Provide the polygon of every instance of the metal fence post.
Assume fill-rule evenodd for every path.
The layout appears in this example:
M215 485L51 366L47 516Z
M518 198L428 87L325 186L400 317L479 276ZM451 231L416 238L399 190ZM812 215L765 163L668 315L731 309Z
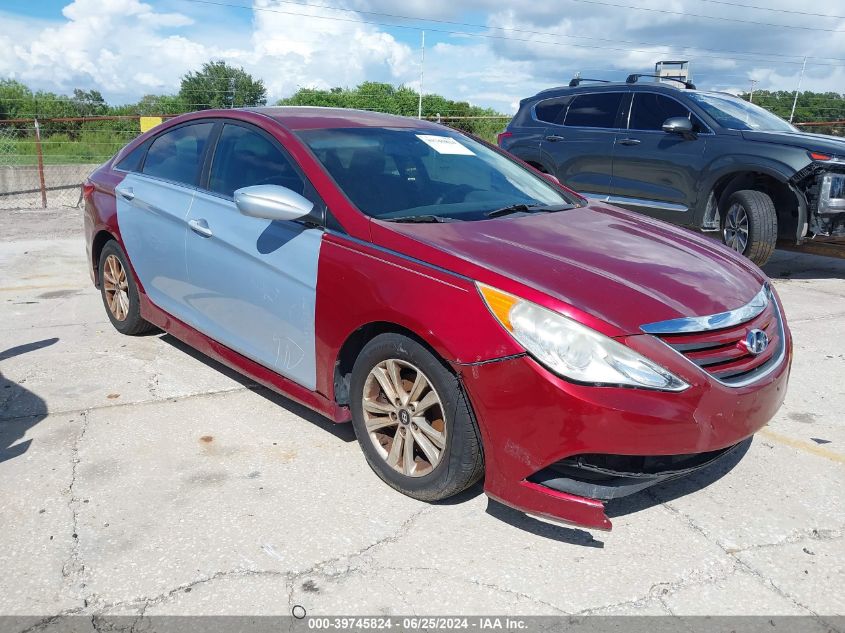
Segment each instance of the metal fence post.
M34 119L35 135L37 160L40 184L40 188L42 203L42 208L46 208L47 204L46 187L44 169L43 156L39 123L37 119Z

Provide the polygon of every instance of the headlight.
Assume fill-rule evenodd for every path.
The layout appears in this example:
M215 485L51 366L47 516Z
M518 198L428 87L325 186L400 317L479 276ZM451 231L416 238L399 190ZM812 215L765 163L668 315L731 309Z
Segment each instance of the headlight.
M841 173L825 172L822 178L819 198L818 213L823 214L832 214L845 212L845 174Z
M682 391L690 386L675 375L627 347L571 319L531 302L482 284L478 284L480 293L491 312L501 324L533 357L552 371L569 380L594 385L635 387L671 391Z

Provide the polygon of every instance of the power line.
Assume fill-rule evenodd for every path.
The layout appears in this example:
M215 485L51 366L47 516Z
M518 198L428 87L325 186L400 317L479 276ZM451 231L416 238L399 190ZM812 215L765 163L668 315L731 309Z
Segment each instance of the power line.
M418 31L423 29L418 26L414 26L380 22L363 19L355 19L295 12L265 7L251 7L214 0L182 0L187 2L256 11L261 11L286 15L359 24L365 24L393 28L409 29ZM529 38L518 38L488 33L478 33L432 28L426 30L439 33L489 39L496 39L564 47L583 48L597 50L610 50L622 52L634 52L650 54L658 53L660 51L639 49L580 44L575 44L570 42L537 40ZM768 64L779 64L802 65L802 61L777 60L758 58L748 58L740 61L756 61ZM735 61L730 57L711 55L698 55L699 58L704 58ZM815 63L814 66L841 68L845 66L844 64ZM664 48L673 49L668 45L658 45ZM698 50L690 47L685 50ZM572 0L585 2L590 0Z
M278 4L288 4L306 7L313 7L343 12L397 19L465 27L553 37L561 37L560 33L510 27L496 26L441 19L409 16L400 14L360 10L315 3L308 3L301 0L273 0ZM804 56L756 51L741 51L722 49L713 49L700 47L671 45L653 42L646 42L570 34L563 34L567 38L646 46L665 47L680 51L701 51L739 55L753 55L769 57L792 58L798 60L802 60ZM273 11L267 7L257 7L229 4L223 6L252 10L258 10ZM815 57L807 56L808 59L815 59L845 62L845 58ZM204 4L222 4L203 0L184 0ZM423 27L409 27L405 25L387 25L402 28L425 28ZM446 33L453 33L450 31L439 31ZM802 62L796 61L796 65Z
M685 17L692 17L723 21L775 27L827 32L845 32L843 30L795 25L789 25L777 23L766 23L753 20L745 20L737 18L731 18L720 16L714 16L662 9L627 5L608 2L601 0L569 0L569 1L634 10L654 12L665 14L679 15Z
M758 6L733 2L728 2L724 0L701 0L702 2L706 2L714 4L723 5L742 8L746 8L779 13L817 17L822 17L838 19L845 19L845 16L809 12L786 9L782 9Z

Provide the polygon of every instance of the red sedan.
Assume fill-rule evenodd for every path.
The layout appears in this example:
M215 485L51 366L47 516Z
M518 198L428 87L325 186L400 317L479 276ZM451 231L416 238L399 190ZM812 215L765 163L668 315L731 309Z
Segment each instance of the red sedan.
M84 183L85 227L91 272L114 328L128 335L158 327L259 382L341 423L351 420L367 462L387 484L417 499L435 500L454 495L482 478L487 495L534 516L608 530L605 502L702 467L722 457L768 422L785 398L792 344L779 300L762 271L729 249L685 230L581 197L494 147L436 124L381 114L318 108L262 108L199 112L177 117L135 139Z

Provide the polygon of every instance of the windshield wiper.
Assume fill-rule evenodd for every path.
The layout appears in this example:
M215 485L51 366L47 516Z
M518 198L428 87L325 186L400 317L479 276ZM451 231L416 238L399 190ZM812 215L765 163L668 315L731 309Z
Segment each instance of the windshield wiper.
M394 218L383 218L385 221L403 223L434 223L458 221L457 219L438 215L426 214L428 215L409 216Z
M520 212L552 212L572 209L575 205L567 204L550 205L536 204L530 205L523 203L518 203L512 205L493 210L486 213L486 217L491 218L499 217Z

